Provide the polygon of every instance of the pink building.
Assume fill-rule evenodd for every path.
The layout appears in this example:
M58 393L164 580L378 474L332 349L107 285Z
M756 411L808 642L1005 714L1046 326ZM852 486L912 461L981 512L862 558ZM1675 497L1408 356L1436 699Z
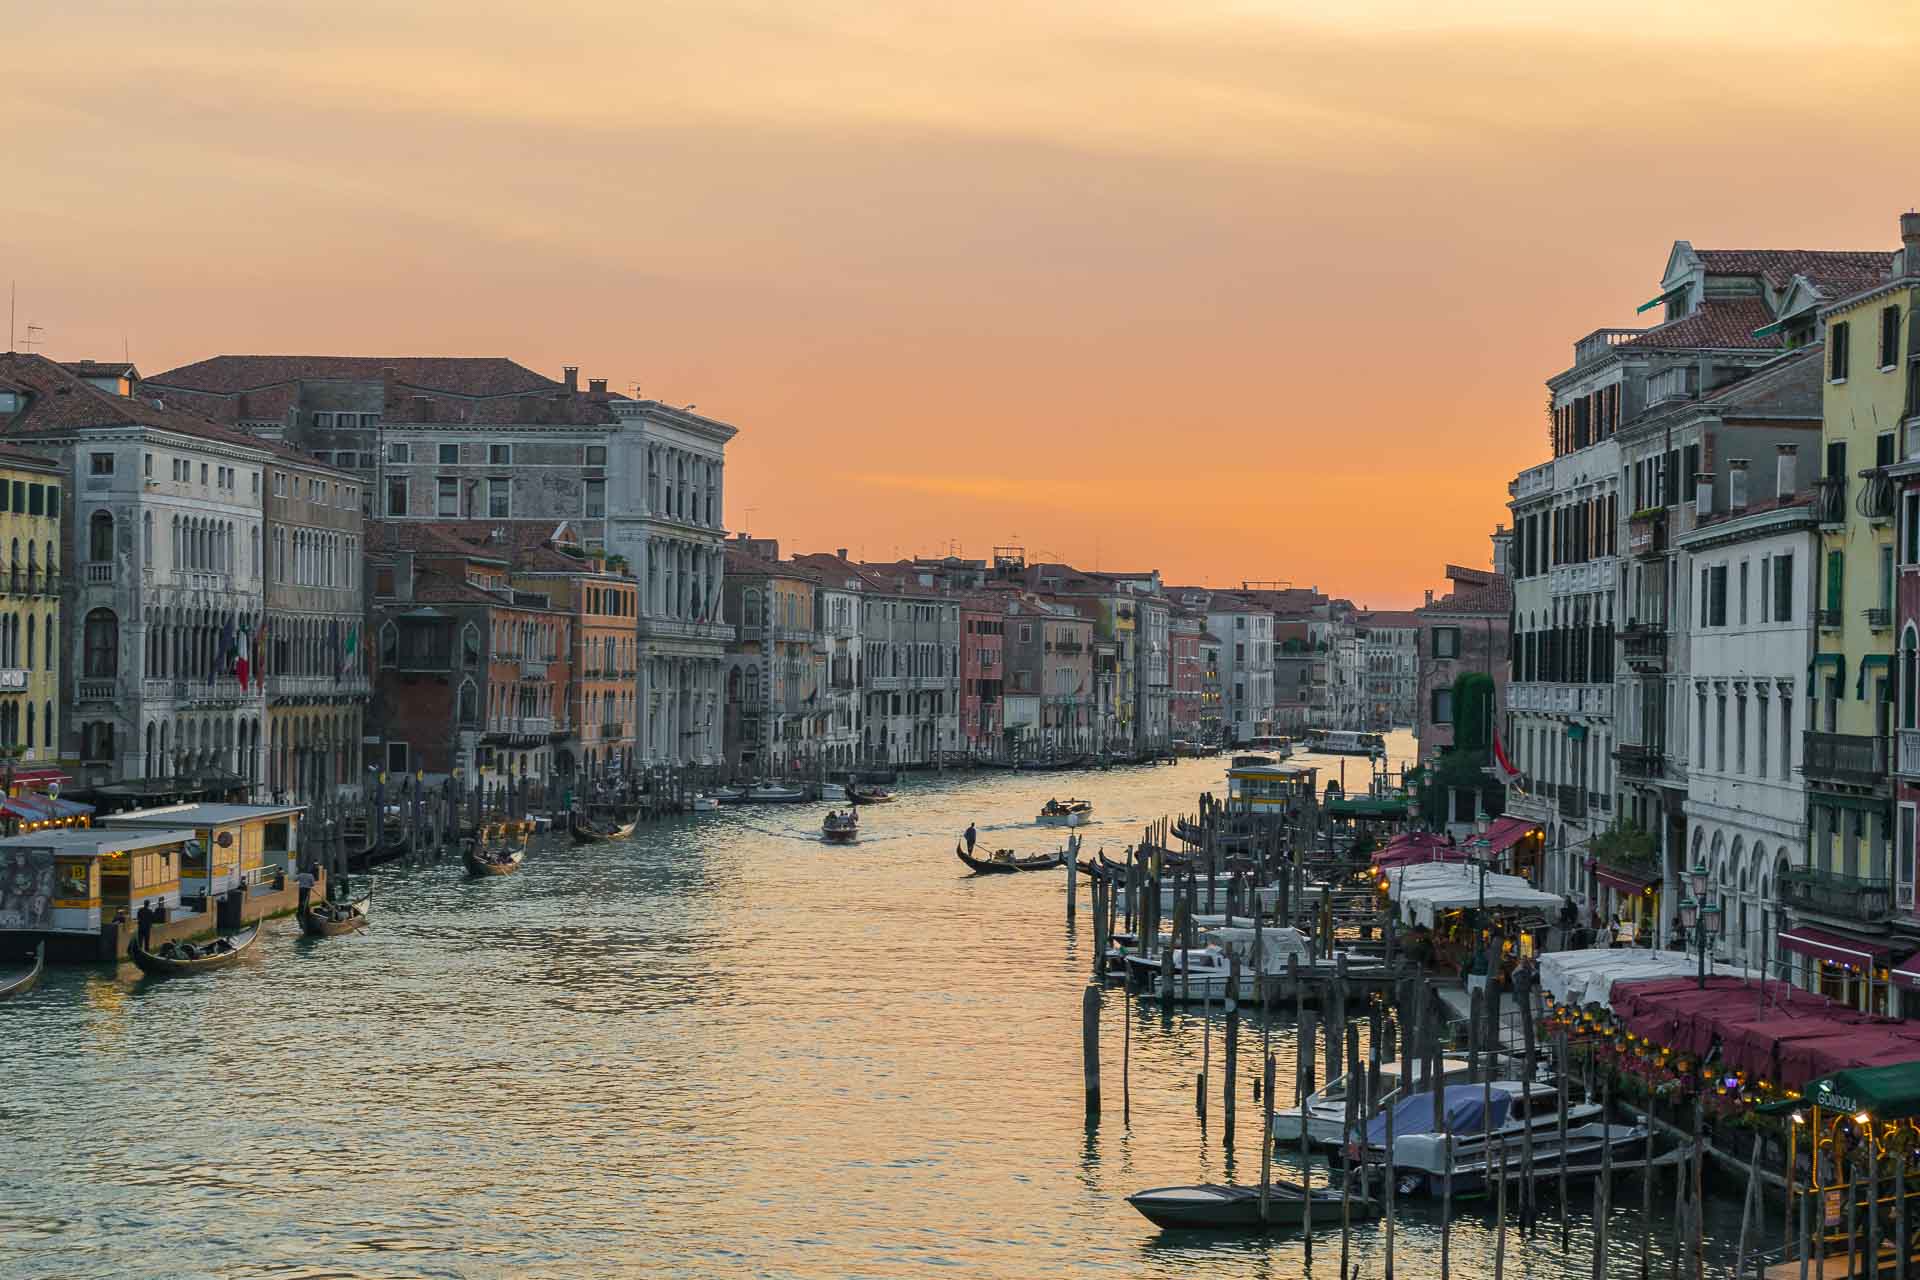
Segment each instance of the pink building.
M1205 615L1177 609L1172 612L1169 631L1170 696L1169 715L1171 737L1179 740L1194 741L1201 737L1202 693L1204 665L1201 654L1201 640L1205 630Z
M1001 753L1004 718L1005 601L992 593L981 593L965 599L960 606L961 728L964 749L972 756L995 756Z

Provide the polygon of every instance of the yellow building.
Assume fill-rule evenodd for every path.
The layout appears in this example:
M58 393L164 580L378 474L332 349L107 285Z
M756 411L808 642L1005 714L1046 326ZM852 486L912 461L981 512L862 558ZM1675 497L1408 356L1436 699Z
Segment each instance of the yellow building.
M1905 407L1913 280L1896 273L1825 308L1822 463L1813 503L1822 538L1813 599L1815 624L1804 721L1809 857L1806 865L1784 871L1779 895L1794 928L1782 944L1795 954L1799 983L1863 1005L1865 990L1885 987L1853 980L1882 966L1892 944L1894 812L1889 751L1893 728L1896 597L1895 523L1900 484L1885 471L1904 456L1897 436ZM1807 925L1816 930L1813 943L1797 942Z
M16 449L0 446L0 554L8 557L0 567L0 747L16 748L15 777L29 778L56 758L59 740L59 674L61 617L59 556L64 492L59 467L53 461ZM7 384L0 381L0 414L6 409Z

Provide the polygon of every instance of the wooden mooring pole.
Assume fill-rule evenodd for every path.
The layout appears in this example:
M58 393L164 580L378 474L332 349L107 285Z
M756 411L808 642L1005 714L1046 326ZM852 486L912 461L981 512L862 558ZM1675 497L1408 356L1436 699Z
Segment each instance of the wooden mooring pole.
M1089 1121L1097 1121L1100 1111L1099 1020L1102 988L1096 983L1087 985L1083 993L1082 1015L1083 1031L1083 1065L1086 1115Z

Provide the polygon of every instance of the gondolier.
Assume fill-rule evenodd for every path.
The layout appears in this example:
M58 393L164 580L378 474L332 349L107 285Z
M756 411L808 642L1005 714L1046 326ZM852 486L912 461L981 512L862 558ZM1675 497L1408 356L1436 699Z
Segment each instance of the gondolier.
M137 928L138 944L143 951L149 949L151 931L156 915L152 901L145 901L137 914Z
M971 854L975 848L977 837L977 831L975 826L971 821L964 834L968 853Z
M298 911L303 914L309 909L312 891L317 883L310 864L303 864L297 881L299 893L298 904Z

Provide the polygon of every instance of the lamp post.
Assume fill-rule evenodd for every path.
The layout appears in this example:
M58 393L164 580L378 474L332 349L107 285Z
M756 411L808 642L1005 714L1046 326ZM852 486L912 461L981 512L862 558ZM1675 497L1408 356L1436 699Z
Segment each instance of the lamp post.
M1722 907L1718 900L1706 898L1709 881L1709 871L1704 861L1694 864L1688 876L1693 895L1679 903L1679 917L1681 926L1689 938L1689 949L1698 949L1698 987L1705 988L1707 948L1711 939L1719 934L1722 924Z

